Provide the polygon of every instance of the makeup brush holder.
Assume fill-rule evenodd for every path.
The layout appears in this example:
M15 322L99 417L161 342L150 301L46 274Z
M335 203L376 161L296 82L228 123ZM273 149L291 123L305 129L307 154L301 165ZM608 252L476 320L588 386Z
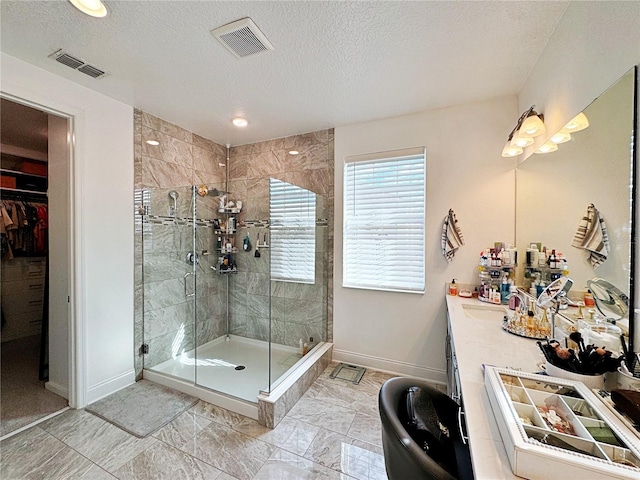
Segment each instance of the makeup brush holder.
M547 374L551 376L575 381L579 381L585 384L589 389L604 389L605 381L603 374L593 375L586 375L568 371L554 365L547 361L544 365L544 368Z

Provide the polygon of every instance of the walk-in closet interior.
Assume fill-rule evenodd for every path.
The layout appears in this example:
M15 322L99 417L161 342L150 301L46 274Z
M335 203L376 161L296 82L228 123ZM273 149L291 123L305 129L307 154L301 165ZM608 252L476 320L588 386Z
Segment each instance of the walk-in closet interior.
M1 179L0 207L1 273L1 389L0 438L69 405L57 387L50 388L50 335L66 338L66 331L57 327L58 321L50 322L50 216L48 191L50 154L56 156L60 154L59 145L66 151L68 126L66 119L3 98L0 105ZM54 359L56 375L60 362ZM54 347L53 354L58 356L58 349Z
M136 238L136 372L152 372L256 405L259 393L268 394L309 357L312 350L328 340L328 300L331 270L333 206L327 199L333 197L333 130L324 131L233 148L222 146L138 110L135 115L136 188L135 192Z

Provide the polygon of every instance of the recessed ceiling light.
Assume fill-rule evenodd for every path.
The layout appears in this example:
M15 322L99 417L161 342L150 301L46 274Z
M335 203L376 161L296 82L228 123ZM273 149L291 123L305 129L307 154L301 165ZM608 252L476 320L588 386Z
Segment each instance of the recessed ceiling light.
M103 3L99 0L69 0L77 9L86 14L91 16L100 18L105 17L108 13L108 11Z
M153 146L158 146L159 144L159 142L155 140L147 140L146 143Z
M233 124L238 127L245 127L248 125L248 121L247 120L243 118L237 117L232 120Z
M300 152L296 150L292 150L288 152L291 155L298 155L299 153Z

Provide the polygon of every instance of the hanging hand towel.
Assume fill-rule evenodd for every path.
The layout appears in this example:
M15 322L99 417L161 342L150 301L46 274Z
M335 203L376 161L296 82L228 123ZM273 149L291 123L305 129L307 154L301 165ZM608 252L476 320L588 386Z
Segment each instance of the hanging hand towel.
M450 263L459 247L465 244L465 243L454 212L451 208L444 219L443 224L441 240L442 252L443 255Z
M577 248L585 249L588 253L588 258L594 269L602 264L607 258L610 247L608 234L606 225L603 218L593 204L589 204L586 213L581 220L571 245Z

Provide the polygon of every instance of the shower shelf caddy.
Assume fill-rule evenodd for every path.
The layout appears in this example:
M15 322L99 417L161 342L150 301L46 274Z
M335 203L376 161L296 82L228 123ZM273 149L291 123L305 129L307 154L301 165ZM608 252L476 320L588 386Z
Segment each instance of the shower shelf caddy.
M234 246L235 236L239 227L239 223L236 215L240 214L240 209L236 208L221 208L217 211L224 216L225 228L214 228L214 235L221 239L220 244L220 248L216 247L215 251L219 256L216 267L212 267L212 269L220 274L237 274L238 272L237 267L233 263L233 267L224 269L222 268L225 255L236 254L240 250ZM229 229L229 223L232 218L234 223L234 228ZM229 249L225 246L229 244L233 246Z

